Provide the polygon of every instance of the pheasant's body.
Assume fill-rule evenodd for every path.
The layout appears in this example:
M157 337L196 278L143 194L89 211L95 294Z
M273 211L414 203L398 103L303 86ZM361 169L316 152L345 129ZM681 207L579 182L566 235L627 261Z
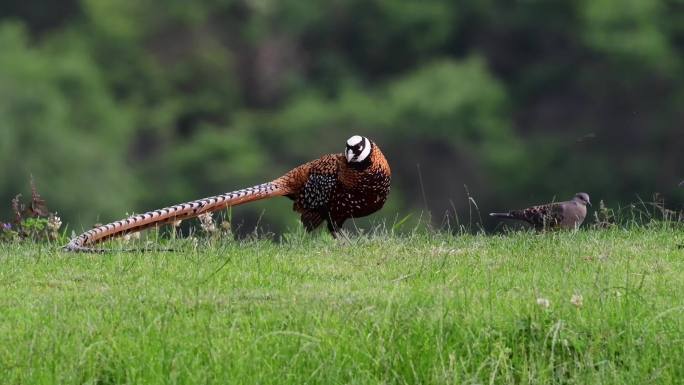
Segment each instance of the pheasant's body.
M300 188L288 195L294 202L293 209L301 214L301 219L307 230L311 230L319 226L324 220L328 222L328 228L334 234L347 219L366 216L382 208L388 196L390 187L391 172L384 155L375 145L370 156L371 162L357 166L353 164L348 163L344 155L327 155L291 171L283 177L297 179L303 182Z
M221 210L228 207L277 196L286 196L295 201L292 209L301 214L301 220L308 231L315 229L325 220L328 224L328 228L334 235L347 219L366 216L380 209L384 204L389 193L391 173L388 163L378 147L368 139L354 136L348 141L347 153L326 155L298 167L271 182L244 189L181 204L137 215L90 230L71 240L64 249L71 251L94 251L90 246L111 238L172 222L195 217L203 213ZM355 138L364 139L360 143ZM352 147L349 143L356 143Z

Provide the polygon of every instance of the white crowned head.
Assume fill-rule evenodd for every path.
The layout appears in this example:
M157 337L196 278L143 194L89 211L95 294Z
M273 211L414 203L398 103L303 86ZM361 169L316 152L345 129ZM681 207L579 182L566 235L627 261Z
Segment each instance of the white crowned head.
M365 161L371 153L371 149L372 145L369 139L365 137L357 135L354 135L347 140L345 154L346 158L349 163L356 163Z

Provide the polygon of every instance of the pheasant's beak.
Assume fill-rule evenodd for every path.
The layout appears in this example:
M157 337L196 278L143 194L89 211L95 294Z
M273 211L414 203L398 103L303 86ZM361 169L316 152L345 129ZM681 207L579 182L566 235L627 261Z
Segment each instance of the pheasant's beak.
M346 152L346 158L348 162L352 162L353 159L355 155L353 151L350 149L349 148Z
M591 207L592 205L590 201L587 201L587 206Z

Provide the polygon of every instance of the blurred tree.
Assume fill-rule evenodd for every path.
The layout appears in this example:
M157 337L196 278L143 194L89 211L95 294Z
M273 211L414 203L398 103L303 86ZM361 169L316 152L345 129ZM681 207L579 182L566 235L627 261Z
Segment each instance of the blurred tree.
M34 0L30 2L18 0L3 0L0 4L0 14L2 18L20 20L25 21L30 32L38 35L47 33L77 19L80 15L79 0L65 0L57 2L49 0Z
M0 183L0 200L8 203L13 195L27 189L29 175L33 174L40 191L52 206L69 217L81 216L84 221L92 222L97 213L107 216L123 212L136 193L136 180L124 167L130 135L129 120L125 110L118 109L102 81L99 70L89 59L76 49L70 49L68 40L51 42L44 47L29 47L25 30L16 24L3 24L0 28L0 104L0 160L6 167Z
M341 151L344 139L359 132L377 139L394 166L393 192L384 215L394 219L398 211L431 209L437 221L444 211L469 207L464 184L482 207L523 205L586 190L598 199L629 201L660 191L669 199L684 199L684 191L674 187L684 176L684 116L681 108L684 97L684 6L680 0L612 0L553 2L351 0L347 1L249 0L160 1L86 0L54 3L7 1L0 8L0 161L9 166L0 184L0 199L6 201L27 186L29 172L34 174L43 195L75 225L116 218L128 211L139 211L262 182L323 153ZM267 207L263 221L277 230L294 223L286 200L239 209L249 228Z

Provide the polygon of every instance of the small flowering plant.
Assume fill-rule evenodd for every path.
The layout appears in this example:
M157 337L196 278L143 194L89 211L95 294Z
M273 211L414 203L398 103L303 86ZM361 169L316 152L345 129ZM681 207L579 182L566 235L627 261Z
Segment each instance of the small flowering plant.
M211 235L217 232L217 228L212 214L211 212L207 212L199 215L198 217L202 231L208 235Z
M541 297L540 297L536 299L536 304L540 307L544 309L548 309L551 305L551 301L549 299Z
M12 201L12 209L14 216L12 223L0 221L0 242L15 242L20 240L49 241L57 240L60 236L60 229L62 225L61 218L55 213L51 213L48 209L45 201L37 191L33 179L31 179L31 198L29 202L23 203L21 194L17 195Z
M0 242L11 242L15 241L19 239L19 237L16 231L14 231L13 227L10 223L6 223L0 222Z
M581 308L583 305L583 296L580 294L573 294L570 300L571 304L578 308Z
M198 216L201 231L200 234L205 238L211 240L215 240L226 237L232 237L233 234L230 221L226 220L216 219L211 212L205 212Z

